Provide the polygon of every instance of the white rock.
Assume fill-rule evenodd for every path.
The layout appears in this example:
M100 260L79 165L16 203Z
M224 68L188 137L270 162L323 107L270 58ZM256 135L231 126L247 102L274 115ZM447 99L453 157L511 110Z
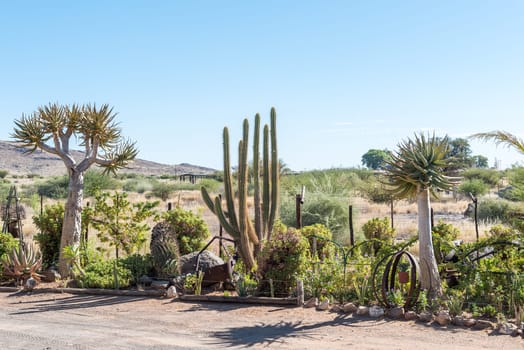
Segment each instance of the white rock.
M317 310L322 311L328 310L329 308L329 299L325 299L321 301L317 307Z
M177 292L175 286L171 286L167 289L166 294L166 296L169 298L176 298L177 296Z
M318 306L318 298L314 297L304 302L304 308L312 308Z
M359 306L357 310L357 315L364 316L369 315L369 308L365 306Z

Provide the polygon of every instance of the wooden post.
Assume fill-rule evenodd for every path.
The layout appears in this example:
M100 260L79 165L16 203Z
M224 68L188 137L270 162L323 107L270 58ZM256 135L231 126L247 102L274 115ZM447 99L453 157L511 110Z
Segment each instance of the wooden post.
M354 237L353 218L353 206L351 205L349 205L349 220L350 238L350 245L353 246L355 245Z
M303 306L304 304L304 288L303 281L297 279L297 306Z
M296 197L296 227L297 229L301 229L302 227L302 223L301 208L302 198L300 194L297 194Z
M434 211L432 207L430 211L431 221L431 225L430 230L433 230L434 224Z
M172 210L172 203L170 202L168 202L167 210L170 211Z
M391 198L390 203L390 210L391 224L391 228L394 229L394 216L393 201L394 203L393 198Z

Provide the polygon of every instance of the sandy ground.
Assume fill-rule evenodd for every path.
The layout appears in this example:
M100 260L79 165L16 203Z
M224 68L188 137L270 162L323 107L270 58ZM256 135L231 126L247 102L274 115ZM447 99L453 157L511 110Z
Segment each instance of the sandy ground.
M524 339L498 335L491 331L473 331L455 327L443 328L411 322L364 318L294 307L254 306L239 304L209 303L185 303L174 299L110 296L77 295L45 293L0 293L0 349L36 349L40 350L75 349L212 349L229 348L308 349L479 349L524 349Z

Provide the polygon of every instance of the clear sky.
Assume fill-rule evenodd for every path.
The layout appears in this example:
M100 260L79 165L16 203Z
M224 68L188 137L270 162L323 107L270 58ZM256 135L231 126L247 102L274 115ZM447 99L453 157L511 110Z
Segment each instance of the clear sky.
M118 112L123 134L137 142L141 158L169 164L190 163L220 169L222 162L222 128L229 125L233 145L239 140L242 120L260 112L263 122L268 122L270 106L276 107L280 157L293 170L359 166L363 153L372 148L395 150L399 142L422 130L458 138L500 128L524 138L524 1L497 0L451 1L280 1L129 1L50 1L2 1L0 5L0 140L10 140L14 119L50 102L69 103L109 103ZM524 160L524 156L493 145L471 141L473 153L487 156L491 166L498 159L503 167Z

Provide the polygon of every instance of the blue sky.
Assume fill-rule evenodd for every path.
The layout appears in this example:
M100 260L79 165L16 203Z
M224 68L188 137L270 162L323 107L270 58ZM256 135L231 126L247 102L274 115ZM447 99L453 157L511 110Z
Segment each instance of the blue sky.
M363 153L372 148L394 150L399 142L419 131L430 131L442 136L465 137L473 133L502 129L524 138L524 1L131 1L3 1L0 8L0 139L9 141L14 119L50 102L69 103L109 103L118 112L123 134L137 142L141 158L169 164L189 163L221 169L222 157L222 127L229 126L234 144L240 137L242 120L260 112L263 122L268 122L270 107L276 107L280 156L289 167L296 170L359 166ZM524 160L524 156L493 145L471 141L473 153L487 156L491 166L497 158L503 167Z

